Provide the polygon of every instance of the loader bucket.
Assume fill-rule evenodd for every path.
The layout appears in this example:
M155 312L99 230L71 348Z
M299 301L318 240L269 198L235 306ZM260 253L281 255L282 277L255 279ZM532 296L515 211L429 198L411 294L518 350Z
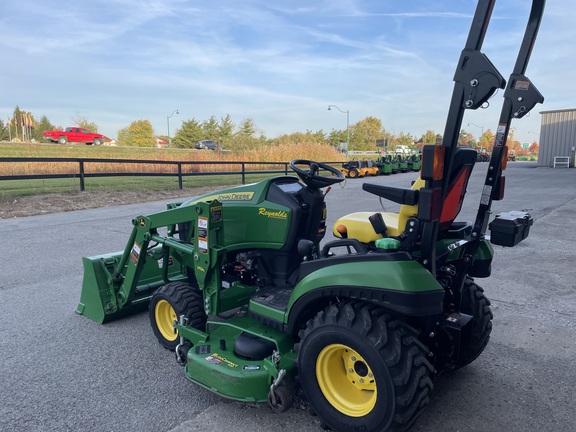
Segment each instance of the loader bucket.
M89 318L99 323L103 323L118 318L134 311L130 311L125 307L118 310L113 283L111 275L113 272L114 263L123 255L120 253L90 257L83 257L84 275L80 302L77 308L76 312ZM147 303L145 301L141 306L146 307Z
M103 323L136 313L147 309L151 297L154 291L166 282L163 270L156 260L151 260L149 265L144 267L140 276L138 286L133 291L133 296L124 304L117 299L118 284L123 282L114 281L112 276L124 252L118 252L90 257L83 257L84 274L80 302L77 308L76 312L89 318L99 323ZM171 278L182 278L180 266L172 265L168 274Z

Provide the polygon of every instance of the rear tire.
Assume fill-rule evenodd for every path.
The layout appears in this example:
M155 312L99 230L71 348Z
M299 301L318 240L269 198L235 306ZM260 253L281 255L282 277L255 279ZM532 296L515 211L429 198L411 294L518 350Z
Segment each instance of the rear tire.
M316 315L299 334L301 341L297 346L299 378L303 391L313 410L327 427L333 430L383 431L390 427L405 428L411 425L429 401L429 393L434 389L430 376L434 369L426 358L428 350L417 338L417 331L403 322L391 318L385 311L367 303L359 302L345 302L330 306Z
M178 320L182 314L188 319L188 325L202 331L205 331L207 316L203 308L202 295L198 289L182 282L172 282L164 285L157 290L153 295L150 302L149 311L149 317L153 331L160 344L165 348L173 351L179 343L179 337L178 332L173 329L173 322Z
M461 312L472 316L471 324L471 332L469 341L460 347L460 355L455 368L461 368L473 362L485 349L489 341L492 328L492 322L493 316L490 306L490 302L484 294L484 290L474 282L473 278L467 278L462 291L461 304Z
M355 168L353 168L349 170L348 177L354 179L359 177L359 171Z
M58 138L58 143L61 144L66 144L67 142L67 138L62 136Z

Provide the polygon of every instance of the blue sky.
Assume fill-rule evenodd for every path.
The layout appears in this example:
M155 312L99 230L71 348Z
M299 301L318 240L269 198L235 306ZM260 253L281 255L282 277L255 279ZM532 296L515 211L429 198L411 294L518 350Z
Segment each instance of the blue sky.
M0 0L0 114L5 121L16 105L38 117L45 113L53 124L67 126L79 115L99 125L99 131L111 137L135 120L148 119L158 134L167 134L167 118L176 108L180 111L170 119L171 136L184 120L195 118L201 121L230 114L235 123L249 117L268 138L295 131L346 129L346 115L326 109L330 103L349 113L351 125L367 116L379 117L387 131L413 133L417 138L429 129L443 133L452 88L455 64L464 45L476 4L473 0L363 0L292 1L250 0L187 1L179 0ZM536 107L530 116L514 122L516 137L523 142L538 139L542 110L575 108L576 8L571 0L549 0L527 75L545 96L545 103ZM499 0L482 50L506 78L510 74L526 23L530 2L523 0ZM468 112L463 127L478 136L482 129L496 129L503 93L494 96L490 109Z

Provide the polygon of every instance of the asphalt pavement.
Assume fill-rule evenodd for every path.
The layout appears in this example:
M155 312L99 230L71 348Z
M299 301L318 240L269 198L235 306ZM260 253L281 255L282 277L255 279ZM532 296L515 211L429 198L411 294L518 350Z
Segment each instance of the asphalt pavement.
M248 404L228 401L188 381L170 353L159 346L151 331L146 312L101 325L75 313L82 285L82 257L120 250L126 245L133 216L164 210L165 202L141 204L4 220L0 221L0 431L94 431L111 432L272 431L297 430L301 432L320 431L318 419L309 414L303 401L284 414L273 414L265 404ZM529 209L535 221L528 238L512 249L496 246L492 277L477 280L492 302L494 325L491 341L482 356L463 370L439 377L431 404L413 427L413 431L540 431L571 432L576 430L574 399L576 384L576 253L576 169L538 168L534 163L509 163L505 200L494 204L494 211ZM345 187L333 186L327 197L329 227L336 218L352 211L381 209L378 198L360 190L364 181L408 186L418 173L410 173L348 181ZM470 220L475 213L487 164L476 165L459 220ZM386 210L393 211L397 206L384 203Z

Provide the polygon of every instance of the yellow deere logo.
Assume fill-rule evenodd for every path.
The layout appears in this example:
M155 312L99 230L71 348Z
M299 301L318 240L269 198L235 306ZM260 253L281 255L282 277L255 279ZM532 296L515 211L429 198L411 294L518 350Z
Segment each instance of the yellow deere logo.
M254 192L232 192L228 193L222 193L203 197L190 203L190 205L196 204L201 201L211 201L216 199L221 202L230 201L250 201L254 196Z

